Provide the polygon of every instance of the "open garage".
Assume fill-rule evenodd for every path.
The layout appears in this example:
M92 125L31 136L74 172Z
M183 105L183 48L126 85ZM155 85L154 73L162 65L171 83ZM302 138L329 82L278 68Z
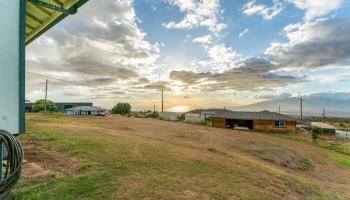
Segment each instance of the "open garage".
M266 111L258 112L246 112L228 111L226 112L220 113L212 116L212 126L220 128L244 128L258 130L267 131L290 132L294 132L296 129L296 120L289 116L273 112Z

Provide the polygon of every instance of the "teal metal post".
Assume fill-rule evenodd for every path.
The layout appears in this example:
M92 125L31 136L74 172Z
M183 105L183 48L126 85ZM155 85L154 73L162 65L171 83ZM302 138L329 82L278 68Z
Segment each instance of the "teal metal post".
M0 140L0 181L2 181L3 177L3 142L1 138Z

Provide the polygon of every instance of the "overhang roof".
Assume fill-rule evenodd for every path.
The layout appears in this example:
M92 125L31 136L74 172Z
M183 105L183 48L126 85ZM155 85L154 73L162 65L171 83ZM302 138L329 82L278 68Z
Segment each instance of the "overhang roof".
M249 112L231 111L228 111L216 114L215 114L211 117L218 118L235 119L240 120L238 119L245 120L280 120L291 121L295 121L297 120L293 118L286 115L281 114L274 112L265 111L257 112Z
M50 6L51 5L57 8L61 8L64 10L68 11L72 14L81 6L89 0L39 0L41 1L35 0L26 0L26 24L25 31L26 37L25 39L26 45L35 39L48 30L63 19L69 15L67 12L63 12L53 9L48 8L40 5L37 3L43 2Z

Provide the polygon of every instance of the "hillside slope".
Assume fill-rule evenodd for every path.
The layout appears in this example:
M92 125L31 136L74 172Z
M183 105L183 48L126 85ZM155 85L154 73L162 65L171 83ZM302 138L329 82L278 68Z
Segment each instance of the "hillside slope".
M243 132L188 124L147 119L127 118L115 116L101 117L71 117L56 115L30 114L28 118L27 134L22 138L26 151L26 158L29 163L34 163L49 171L54 172L54 176L43 178L35 178L28 171L28 165L24 165L24 176L11 197L15 199L205 199L347 199L350 195L350 169L329 158L350 158L347 156L311 145L274 136L250 132Z

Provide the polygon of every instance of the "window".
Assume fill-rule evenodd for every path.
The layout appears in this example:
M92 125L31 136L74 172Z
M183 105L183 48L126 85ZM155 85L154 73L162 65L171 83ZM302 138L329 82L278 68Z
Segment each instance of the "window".
M283 128L286 127L286 121L282 120L279 120L275 121L275 127L279 128Z

